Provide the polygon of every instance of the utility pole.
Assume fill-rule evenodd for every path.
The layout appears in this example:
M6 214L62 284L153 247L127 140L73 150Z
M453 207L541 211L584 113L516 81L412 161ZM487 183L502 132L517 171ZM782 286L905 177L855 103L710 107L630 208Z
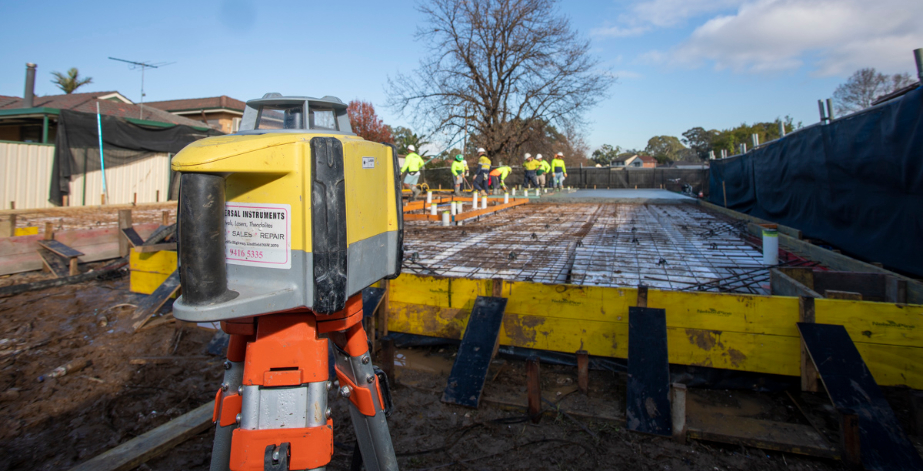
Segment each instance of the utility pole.
M143 119L143 106L145 94L144 91L144 76L145 68L158 68L173 63L165 63L151 64L151 63L132 61L110 57L108 59L127 63L131 64L133 69L140 67L141 69L141 87L140 114L139 119Z

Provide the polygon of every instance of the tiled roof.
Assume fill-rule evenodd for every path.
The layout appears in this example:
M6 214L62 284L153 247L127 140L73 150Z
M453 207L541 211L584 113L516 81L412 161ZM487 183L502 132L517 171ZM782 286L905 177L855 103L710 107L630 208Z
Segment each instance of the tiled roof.
M651 156L647 155L642 155L640 154L636 156L645 163L649 163L648 164L652 163L656 164L657 162L655 158Z
M148 104L159 109L171 112L189 110L224 108L243 112L245 108L245 102L223 95L222 96L202 98L184 99L149 102Z
M124 118L131 118L157 122L200 127L208 127L205 123L182 117L147 105L142 108L138 105L96 98L116 93L118 92L99 92L79 93L34 97L33 106L37 108L41 107L63 109L88 113L96 113L96 104L99 103L100 114ZM18 97L0 96L0 108L4 110L22 108L22 98Z

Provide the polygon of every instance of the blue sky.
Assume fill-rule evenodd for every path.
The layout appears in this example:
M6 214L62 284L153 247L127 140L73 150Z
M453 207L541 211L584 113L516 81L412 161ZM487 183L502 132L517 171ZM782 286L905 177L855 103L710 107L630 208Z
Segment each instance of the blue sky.
M591 43L604 68L620 77L609 97L587 115L586 138L592 149L604 143L642 149L650 137L663 134L677 136L693 126L722 129L746 122L769 121L789 114L806 125L818 120L816 99L831 97L834 88L859 67L874 67L885 72L914 72L912 49L923 46L923 0L654 0L620 1L563 1L557 7ZM426 48L412 37L417 24L423 20L412 1L294 2L261 2L241 0L130 2L0 1L0 94L22 96L25 62L38 63L37 95L57 94L49 73L76 67L95 82L81 91L117 90L136 102L140 99L140 72L106 57L173 64L146 73L146 101L226 95L245 100L270 91L299 95L335 95L346 101L356 98L370 100L388 125L410 125L410 118L398 116L385 107L387 76L413 72Z

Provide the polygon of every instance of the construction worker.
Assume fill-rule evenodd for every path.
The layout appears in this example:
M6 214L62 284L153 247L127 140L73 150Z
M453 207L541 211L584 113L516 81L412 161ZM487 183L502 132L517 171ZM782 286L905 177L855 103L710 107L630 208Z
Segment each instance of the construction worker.
M539 165L532 157L531 153L525 153L525 161L523 165L524 171L524 187L527 188L537 187L538 183L536 177L536 172Z
M512 170L510 166L501 166L491 171L489 175L491 179L492 183L492 188L496 189L501 188L505 191L509 190L508 189L505 184L505 180Z
M546 174L550 173L551 167L548 163L543 160L542 154L536 154L536 160L539 165L536 171L536 178L540 188L545 188L546 184Z
M553 175L553 188L563 188L563 182L567 175L566 170L566 166L562 156L564 156L562 152L557 152L551 164Z
M455 156L455 160L451 166L451 172L452 172L456 196L461 196L461 186L464 181L465 175L467 175L467 165L462 155L460 154Z
M491 160L486 154L486 150L483 148L479 148L478 151L479 158L478 159L478 171L473 183L475 191L480 191L482 196L487 195L489 173L491 165Z
M412 195L411 200L415 200L421 191L417 185L419 179L420 171L426 163L423 160L416 152L415 146L409 144L408 149L410 152L405 158L404 164L400 170L402 174L406 172L403 182L405 189L412 189Z

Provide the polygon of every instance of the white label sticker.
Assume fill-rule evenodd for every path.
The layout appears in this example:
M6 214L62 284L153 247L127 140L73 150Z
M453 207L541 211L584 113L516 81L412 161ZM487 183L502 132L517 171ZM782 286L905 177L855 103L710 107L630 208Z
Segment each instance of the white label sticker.
M286 204L232 203L227 203L225 219L226 233L226 263L239 265L283 269L291 269L291 206Z
M373 157L363 157L362 160L362 165L363 169L370 169L375 167L375 158Z

